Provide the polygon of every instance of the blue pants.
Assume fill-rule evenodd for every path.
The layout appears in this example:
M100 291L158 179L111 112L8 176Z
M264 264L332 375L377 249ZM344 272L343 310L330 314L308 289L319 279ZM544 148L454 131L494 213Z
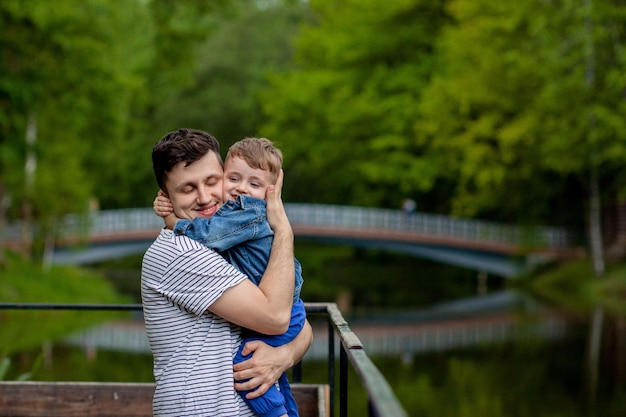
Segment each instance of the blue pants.
M286 373L283 373L278 380L279 390L273 385L260 397L253 399L246 399L246 394L252 391L238 391L244 400L257 415L263 417L277 417L286 414L290 417L299 417L297 406L292 394ZM290 342L299 334L303 327L306 319L306 314L303 301L299 299L292 307L290 323L288 330L283 334L269 336L245 330L244 338L238 351L234 358L234 363L238 363L250 358L251 355L243 356L241 352L248 341L259 340L264 342L273 347L280 346Z

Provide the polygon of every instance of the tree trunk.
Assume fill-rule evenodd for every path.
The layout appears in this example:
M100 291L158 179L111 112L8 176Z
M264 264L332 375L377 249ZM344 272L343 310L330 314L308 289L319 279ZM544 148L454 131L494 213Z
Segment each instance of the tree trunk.
M5 249L7 246L7 236L5 232L7 229L8 220L7 222L7 213L5 201L6 201L4 181L0 180L0 269L4 268L6 263L5 254Z
M605 264L602 232L600 194L598 163L595 156L596 150L594 140L595 118L591 110L588 119L587 141L589 148L589 222L589 234L591 255L593 266L594 274L598 279L605 274ZM600 361L600 354L602 338L602 331L604 316L602 307L596 306L592 314L588 345L588 396L590 412L594 416L597 397ZM595 65L594 32L592 13L593 9L593 0L585 0L585 16L584 21L586 32L586 67L585 82L590 98L589 106L593 105L595 84Z
M605 270L605 266L601 222L601 213L599 188L596 169L592 166L590 178L589 213L589 232L592 262L595 277L600 278L604 275ZM600 354L604 316L602 307L596 306L592 314L588 344L588 394L589 406L592 412L594 410L597 398L600 361Z
M590 411L590 415L595 415L595 406L597 401L597 397L600 363L600 356L602 337L602 331L604 319L603 308L599 306L596 306L592 314L590 327L588 349L588 400Z
M30 113L26 130L25 140L26 144L25 180L25 198L22 207L23 222L22 223L22 252L27 256L32 255L33 241L33 216L32 193L36 173L37 161L34 149L37 139L37 115L34 113Z
M605 272L605 265L603 241L602 220L600 198L600 194L597 175L597 169L592 165L590 179L589 214L589 227L590 247L594 273L596 277L602 277Z

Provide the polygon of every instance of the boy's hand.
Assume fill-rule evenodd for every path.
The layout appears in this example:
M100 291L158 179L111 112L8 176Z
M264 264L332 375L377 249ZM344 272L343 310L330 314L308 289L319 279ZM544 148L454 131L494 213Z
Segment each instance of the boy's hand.
M156 215L164 218L173 213L173 207L168 197L160 190L159 191L153 203L153 209Z
M179 219L173 214L173 207L170 200L160 189L153 203L153 209L156 215L164 218L164 221L167 228L173 230L176 224Z

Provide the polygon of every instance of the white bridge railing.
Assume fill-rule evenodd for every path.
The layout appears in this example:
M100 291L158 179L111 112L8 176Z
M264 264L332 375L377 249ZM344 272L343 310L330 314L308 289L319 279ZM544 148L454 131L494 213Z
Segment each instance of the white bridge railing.
M454 238L477 242L505 243L520 246L541 246L551 248L571 247L573 238L564 228L539 226L535 227L523 227L471 219L456 218L448 216L418 212L410 213L399 210L347 206L325 205L296 204L285 204L287 213L293 226L362 230L396 233L409 233Z
M539 226L535 227L522 227L478 220L457 218L435 214L421 213L409 213L399 210L346 206L286 203L285 208L294 228L301 227L350 231L367 231L383 233L414 234L461 239L473 242L498 243L526 247L563 248L573 246L572 236L563 228ZM95 211L89 214L79 215L67 215L58 227L58 237L95 236L157 230L163 226L162 220L156 216L151 208L126 209ZM7 228L5 238L18 240L21 232L19 223L13 223Z

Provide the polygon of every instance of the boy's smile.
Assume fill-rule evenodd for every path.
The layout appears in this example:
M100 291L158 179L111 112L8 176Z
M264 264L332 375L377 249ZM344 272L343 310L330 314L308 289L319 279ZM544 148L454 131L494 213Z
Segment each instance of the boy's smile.
M229 200L234 200L237 195L246 195L265 200L267 188L272 184L272 175L269 170L251 168L246 161L238 156L227 158L225 166L223 185L224 194L223 197L224 201Z

